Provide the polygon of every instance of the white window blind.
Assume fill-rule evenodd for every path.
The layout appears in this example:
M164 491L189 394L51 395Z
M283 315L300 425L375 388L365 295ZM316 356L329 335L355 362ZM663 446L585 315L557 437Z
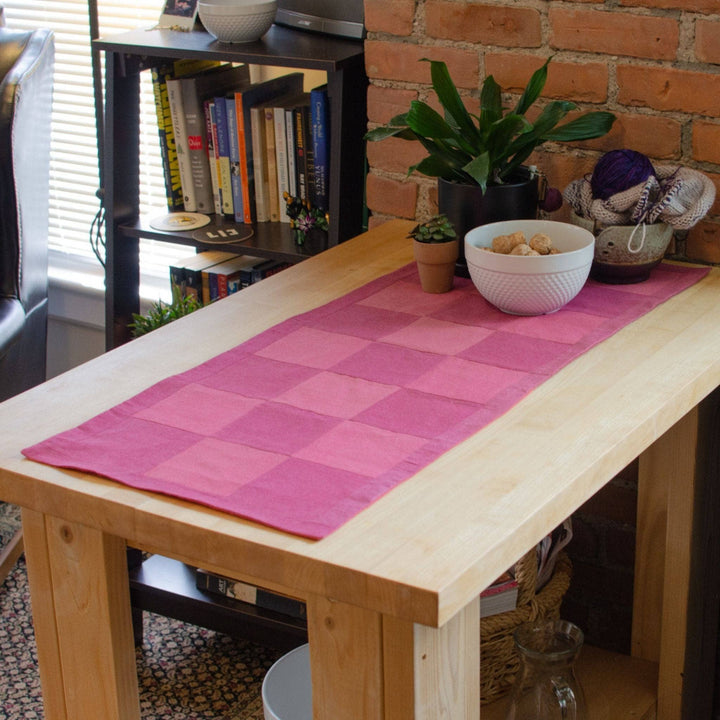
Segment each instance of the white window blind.
M6 27L17 29L49 28L54 31L56 52L51 145L50 210L50 253L51 273L66 279L104 286L102 267L94 255L90 241L91 225L99 208L97 139L90 45L88 0L3 0ZM142 215L160 215L167 210L165 198L156 119L150 73L141 73L141 150L140 205ZM100 35L109 35L140 27L148 29L157 23L163 5L162 0L98 0ZM165 290L169 264L178 258L190 254L193 250L182 246L143 240L141 244L141 270L144 286L143 295L156 299L160 288L164 299L169 299L169 288Z

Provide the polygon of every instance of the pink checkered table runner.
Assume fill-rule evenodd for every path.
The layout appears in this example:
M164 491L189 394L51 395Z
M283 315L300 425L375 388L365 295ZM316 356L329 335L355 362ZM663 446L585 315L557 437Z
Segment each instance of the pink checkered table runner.
M413 264L406 266L324 306L288 320L186 372L170 377L77 427L22 451L28 458L55 466L91 472L131 486L196 502L288 532L312 538L322 538L455 445L487 425L574 358L703 277L708 269L662 264L644 283L614 286L589 281L577 297L557 313L533 317L508 316L486 303L469 280L456 279L454 291L436 296L422 292Z

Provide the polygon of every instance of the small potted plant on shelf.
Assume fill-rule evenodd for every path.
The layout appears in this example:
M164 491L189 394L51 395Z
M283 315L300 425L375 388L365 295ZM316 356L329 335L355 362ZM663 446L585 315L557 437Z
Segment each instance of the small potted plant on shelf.
M451 223L445 215L437 214L412 229L407 237L413 238L413 249L422 288L427 293L445 293L452 289L455 270L455 265L458 255L458 237Z
M428 153L427 157L409 168L408 175L415 171L438 179L438 210L450 219L461 238L473 227L494 221L537 217L539 203L547 210L557 209L563 201L560 193L554 189L546 195L545 188L540 188L537 171L524 165L533 151L547 141L561 142L585 140L602 136L609 131L615 119L612 113L604 111L589 112L565 123L559 124L570 111L578 109L574 102L555 100L544 106L532 123L525 115L538 99L546 83L550 58L532 75L516 105L511 110L503 106L501 88L490 74L481 87L479 116L474 116L468 112L444 62L430 60L432 87L443 110L443 116L421 100L413 100L408 111L391 119L386 125L372 129L365 136L368 141L379 141L392 137L421 143Z

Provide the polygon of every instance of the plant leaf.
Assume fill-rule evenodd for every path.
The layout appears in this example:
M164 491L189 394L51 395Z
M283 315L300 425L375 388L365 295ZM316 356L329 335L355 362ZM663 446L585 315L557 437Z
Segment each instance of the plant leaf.
M552 58L548 58L543 65L534 72L516 106L514 112L523 116L539 97L546 83L548 71L548 64Z
M487 134L491 126L502 118L503 112L500 86L497 83L492 75L485 78L482 88L480 99L481 112L480 119L480 129L483 136Z
M476 143L478 139L478 130L471 116L467 110L449 73L446 63L442 61L430 61L431 67L431 75L433 88L445 112L460 135L466 138L467 142Z
M490 162L489 153L485 152L480 155L464 166L463 170L474 179L477 184L481 187L484 192L486 188L490 171Z
M543 134L543 140L564 141L583 140L599 137L609 132L616 118L612 113L601 111L597 111L586 114L557 127Z

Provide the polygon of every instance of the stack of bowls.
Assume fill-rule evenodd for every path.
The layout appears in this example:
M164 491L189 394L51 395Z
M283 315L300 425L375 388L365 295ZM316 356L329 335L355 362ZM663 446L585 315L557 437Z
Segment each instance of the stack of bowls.
M199 0L198 5L198 14L206 30L219 41L231 43L246 43L258 40L269 30L274 21L277 9L277 0Z

